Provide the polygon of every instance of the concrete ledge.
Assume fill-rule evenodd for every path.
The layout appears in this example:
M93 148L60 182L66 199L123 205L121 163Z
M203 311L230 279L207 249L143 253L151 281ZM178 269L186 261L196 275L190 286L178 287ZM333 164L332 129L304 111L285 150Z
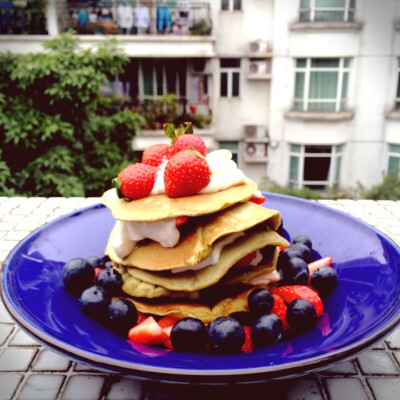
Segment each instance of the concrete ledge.
M336 112L312 111L300 111L290 110L285 113L285 118L291 120L305 121L318 122L338 122L351 120L354 116L354 110L349 110Z
M360 31L363 26L363 22L356 22L326 21L322 22L318 21L303 22L295 21L290 24L289 27L290 30L296 32L303 32L326 31L344 31L342 32L351 31Z

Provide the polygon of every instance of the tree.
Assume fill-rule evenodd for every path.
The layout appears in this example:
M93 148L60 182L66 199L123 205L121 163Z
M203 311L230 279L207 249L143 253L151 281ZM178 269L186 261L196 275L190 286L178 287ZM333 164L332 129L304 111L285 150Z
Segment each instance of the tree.
M110 186L111 179L126 165L133 154L131 142L135 133L145 121L139 114L116 107L100 94L104 84L120 73L128 59L119 49L115 40L103 41L95 48L81 49L77 38L68 33L44 43L44 52L20 55L10 53L0 54L0 195L73 196L97 196Z

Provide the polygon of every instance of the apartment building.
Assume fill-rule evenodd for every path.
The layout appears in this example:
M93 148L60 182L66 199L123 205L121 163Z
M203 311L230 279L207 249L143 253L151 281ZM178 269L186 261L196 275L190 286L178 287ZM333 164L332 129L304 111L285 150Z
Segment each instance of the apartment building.
M382 180L382 174L397 173L400 166L400 0L211 0L202 2L181 0L139 1L63 1L47 0L42 26L37 24L32 28L24 24L24 1L7 2L0 0L0 48L17 52L40 51L43 41L70 28L75 29L84 46L90 46L111 35L116 35L130 60L124 73L116 78L110 89L134 104L149 104L173 93L178 117L188 116L200 126L196 131L204 138L209 149L229 148L246 174L258 182L266 177L280 184L300 188L325 189L329 187L350 188L359 182L368 187ZM133 146L139 151L156 142L164 141L160 121L156 121L136 137Z

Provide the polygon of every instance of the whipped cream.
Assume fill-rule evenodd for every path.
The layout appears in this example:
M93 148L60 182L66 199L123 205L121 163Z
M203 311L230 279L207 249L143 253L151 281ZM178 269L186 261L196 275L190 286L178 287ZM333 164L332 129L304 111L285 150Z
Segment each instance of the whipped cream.
M209 153L206 157L207 162L211 171L211 179L209 184L198 193L214 193L225 189L248 181L248 179L232 159L232 154L229 150L221 149ZM165 194L164 177L164 171L168 160L165 160L159 167L153 188L150 195Z
M118 257L123 258L130 254L136 246L138 241L148 238L159 243L164 247L173 247L178 243L180 236L179 230L176 226L176 218L168 218L163 220L153 221L116 221L113 238L111 245Z
M245 235L242 231L228 235L221 239L215 244L214 249L210 256L203 260L199 263L191 266L175 268L170 271L173 273L179 273L187 271L197 271L199 270L215 264L219 261L220 255L223 249L226 245L230 244L240 237Z
M280 279L280 275L278 271L277 270L273 270L273 271L265 273L260 274L252 278L248 283L249 284L254 286L259 285L266 285L272 282L278 282Z

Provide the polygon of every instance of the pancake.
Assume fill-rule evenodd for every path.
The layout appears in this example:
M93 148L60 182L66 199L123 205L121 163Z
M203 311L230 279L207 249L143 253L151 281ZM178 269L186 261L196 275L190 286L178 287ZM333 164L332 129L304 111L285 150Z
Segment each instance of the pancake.
M133 299L129 298L128 300L132 301L140 312L147 314L151 314L161 316L171 315L178 318L192 317L200 319L206 324L212 322L216 317L227 316L237 312L245 312L249 311L247 299L248 295L254 288L250 288L245 290L238 295L233 297L227 297L211 307L205 304L182 302L159 304L151 304Z
M269 209L251 202L243 202L234 205L215 214L205 216L196 218L191 222L190 229L182 234L179 242L175 247L167 248L156 242L152 241L148 241L141 244L123 259L117 256L111 245L114 235L114 228L110 236L105 252L114 262L124 265L152 271L160 271L189 266L197 264L209 256L212 252L214 248L214 244L222 237L233 233L245 231L255 226L265 222L274 230L280 225L281 220L280 213L275 210Z
M173 274L168 271L154 272L131 267L126 269L127 274L123 275L124 282L123 289L127 294L134 296L133 286L138 282L143 282L164 288L171 291L175 291L194 292L212 286L222 279L233 266L243 257L259 249L269 246L288 246L288 242L273 230L257 227L245 233L245 235L224 248L217 263L197 271L188 271L176 274ZM130 277L134 277L134 281L130 282Z
M103 202L111 211L114 218L123 221L154 221L162 219L183 216L197 216L211 214L240 202L246 201L252 197L258 186L254 182L250 181L248 183L237 185L215 193L205 194L196 194L191 196L178 198L170 198L165 195L158 195L150 196L129 202L119 198L115 189L110 189L103 194Z

